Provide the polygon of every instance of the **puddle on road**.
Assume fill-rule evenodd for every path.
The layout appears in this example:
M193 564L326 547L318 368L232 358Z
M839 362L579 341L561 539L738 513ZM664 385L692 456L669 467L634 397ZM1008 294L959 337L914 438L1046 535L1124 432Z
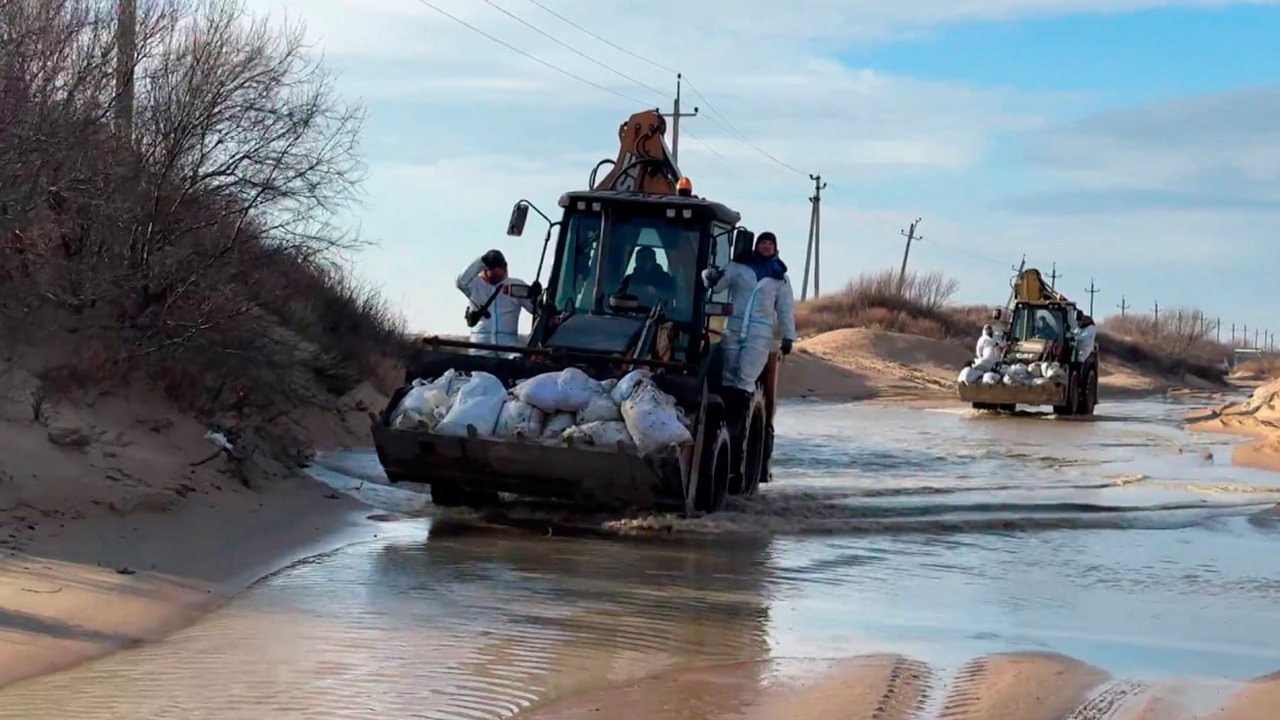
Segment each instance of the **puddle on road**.
M1280 668L1280 563L1274 552L1280 477L1230 467L1222 438L1185 435L1172 420L1177 406L1133 403L1107 407L1116 419L1088 422L814 405L787 407L779 414L776 478L759 497L703 520L663 517L582 521L619 534L659 528L650 538L581 539L496 529L462 513L434 520L426 540L392 539L348 548L277 574L202 623L168 640L0 692L8 717L59 718L502 718L544 704L691 668L733 663L758 686L801 660L896 652L953 674L977 655L1019 650L1062 652L1121 675L1251 677ZM326 480L394 514L428 513L421 497L383 484L368 452L324 457Z

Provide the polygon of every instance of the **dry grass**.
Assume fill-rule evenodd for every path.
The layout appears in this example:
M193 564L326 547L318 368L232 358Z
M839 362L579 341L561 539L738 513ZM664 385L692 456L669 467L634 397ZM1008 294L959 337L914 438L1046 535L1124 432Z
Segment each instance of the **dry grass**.
M375 290L354 281L337 260L360 242L333 226L338 213L355 198L362 176L357 144L364 111L337 99L330 76L304 44L300 26L280 30L248 15L240 0L144 0L139 10L133 124L118 121L116 3L108 0L0 0L0 201L0 345L42 338L58 328L79 338L65 363L45 372L51 388L127 383L148 377L183 407L237 435L307 404L323 404L352 389L403 346L404 326Z
M797 309L797 324L802 337L843 328L862 327L955 341L970 347L991 315L990 307L950 305L950 301L959 288L958 282L940 273L907 274L899 293L896 269L861 276L839 291L800 304ZM1222 360L1230 356L1230 348L1213 340L1218 329L1207 321L1203 313L1189 309L1177 309L1162 313L1158 327L1153 318L1137 316L1107 319L1099 323L1102 359L1127 364L1175 378L1187 373L1216 383L1223 380Z

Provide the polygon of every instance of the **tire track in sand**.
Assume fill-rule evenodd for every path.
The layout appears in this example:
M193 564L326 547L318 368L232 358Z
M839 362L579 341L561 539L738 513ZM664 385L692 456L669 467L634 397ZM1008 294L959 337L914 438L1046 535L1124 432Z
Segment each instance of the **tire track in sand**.
M1102 687L1062 720L1122 720L1128 716L1122 712L1132 709L1131 703L1150 690L1148 686L1137 682L1121 680L1108 683Z
M969 662L958 673L940 712L939 720L1062 720L1074 711L1079 710L1091 691L1103 684L1108 679L1108 674L1097 668L1064 656L1046 653L1019 653L987 656Z

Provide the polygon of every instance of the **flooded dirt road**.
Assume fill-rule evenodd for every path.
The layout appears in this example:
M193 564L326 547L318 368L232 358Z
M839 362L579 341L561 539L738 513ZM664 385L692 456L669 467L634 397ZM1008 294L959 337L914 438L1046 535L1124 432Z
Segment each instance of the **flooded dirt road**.
M1280 670L1280 513L1280 476L1230 467L1223 438L1186 434L1177 425L1186 407L1160 401L1104 404L1093 421L974 416L970 413L795 404L779 412L775 480L758 498L706 519L653 518L599 524L621 539L582 539L492 528L462 517L389 521L385 538L325 555L279 572L206 620L166 641L0 691L0 718L124 718L593 718L848 717L883 720L1250 719L1243 704L1217 715L1238 682ZM328 481L392 511L413 511L421 499L364 481L377 477L377 462L366 452L325 457ZM1271 684L1247 689L1264 710L1280 700Z

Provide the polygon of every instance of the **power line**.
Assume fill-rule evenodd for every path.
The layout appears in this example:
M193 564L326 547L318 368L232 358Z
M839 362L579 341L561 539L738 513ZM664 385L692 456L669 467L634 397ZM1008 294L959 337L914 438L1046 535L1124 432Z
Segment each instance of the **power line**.
M800 175L809 174L778 158L751 141L728 120L691 81L684 77L684 81L715 117L711 118L712 122L718 125L737 140L782 167ZM625 48L580 25L561 14L549 8L539 0L527 0L531 3L587 35L623 53L647 63L661 70L677 74L678 71ZM493 5L492 0L484 0L488 4Z
M538 0L527 0L532 4L591 37L621 52L646 63L658 69L674 74L679 72L674 69L663 65L647 57L633 52L597 34L550 8Z
M609 71L638 86L644 88L666 98L666 93L628 75L603 62L599 61L524 19L512 13L492 0L482 0L488 5L568 50L602 68Z
M531 54L489 33L446 11L428 0L416 0L421 4L452 20L457 23L524 57L565 76L642 106L648 105L645 101L638 99L616 90L582 77Z
M691 90L701 100L703 104L713 115L712 121L721 124L723 128L745 145L760 153L780 166L798 174L808 174L781 160L749 140L744 134L739 131L720 113L700 90L691 82L685 79Z

